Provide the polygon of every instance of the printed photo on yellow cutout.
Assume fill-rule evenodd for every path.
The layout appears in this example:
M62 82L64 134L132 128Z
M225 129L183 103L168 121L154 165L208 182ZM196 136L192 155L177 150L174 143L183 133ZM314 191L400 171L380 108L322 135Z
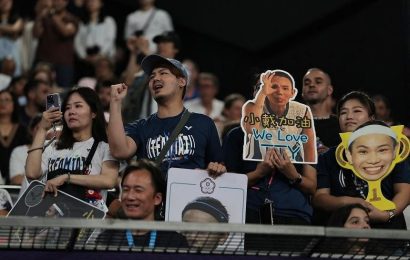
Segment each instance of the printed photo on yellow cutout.
M388 127L383 121L372 120L365 123L360 126L354 131L340 134L342 141L336 149L336 159L340 166L353 171L356 176L368 182L369 188L369 193L366 200L378 208L384 210L395 209L395 204L383 197L381 190L381 181L391 173L397 163L400 163L408 157L410 150L410 143L408 138L402 133L404 125Z
M292 163L317 163L316 138L313 117L310 109L307 105L294 101L298 91L295 86L295 82L292 76L287 72L283 70L269 70L261 74L260 79L259 89L255 90L254 99L246 102L242 109L242 113L241 126L244 133L243 159L253 161L262 161L266 153L267 149L277 148L285 151Z

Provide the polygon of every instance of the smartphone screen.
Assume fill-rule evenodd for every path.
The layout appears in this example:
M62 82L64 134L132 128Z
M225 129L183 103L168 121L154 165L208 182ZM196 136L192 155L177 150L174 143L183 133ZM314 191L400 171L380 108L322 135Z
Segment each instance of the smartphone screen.
M51 94L47 95L46 104L46 110L47 110L53 107L55 108L59 108L60 111L61 109L60 97L58 93L53 93L55 94Z

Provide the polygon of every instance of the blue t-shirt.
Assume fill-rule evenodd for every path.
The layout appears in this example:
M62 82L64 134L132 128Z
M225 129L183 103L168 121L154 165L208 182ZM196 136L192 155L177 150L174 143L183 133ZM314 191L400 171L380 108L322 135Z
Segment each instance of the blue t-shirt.
M288 179L282 174L278 172L272 178L272 182L268 189L267 189L270 178L270 175L266 176L258 181L255 185L248 189L247 204L247 208L253 210L258 210L260 206L262 206L266 198L272 200L276 216L289 217L298 217L310 222L313 212L308 195L304 194L301 190L296 187L291 186ZM254 170L258 163L254 161L244 161L242 156L244 139L244 134L241 127L236 127L229 132L224 139L223 150L225 166L229 172L232 172L245 174ZM295 166L298 172L302 174L302 165L296 164Z
M174 142L170 147L161 165L162 173L166 176L168 169L172 167L190 169L206 169L209 162L222 162L222 153L221 146L215 124L210 118L204 115L195 113L191 113L190 117ZM163 118L159 118L156 113L151 115L146 119L141 119L125 125L125 129L126 135L131 137L137 145L137 150L136 154L137 158L146 158L153 160L158 157L163 147L177 125L182 115L182 111L179 115L173 117Z
M337 147L332 147L325 153L320 155L318 159L317 170L317 189L326 188L330 188L330 194L334 196L340 196L361 197L365 199L367 197L368 189L367 182L357 177L352 171L343 168L337 163L335 153ZM383 195L388 199L392 200L394 196L394 183L410 183L410 166L408 160L407 160L396 165L390 174L382 180L381 187Z

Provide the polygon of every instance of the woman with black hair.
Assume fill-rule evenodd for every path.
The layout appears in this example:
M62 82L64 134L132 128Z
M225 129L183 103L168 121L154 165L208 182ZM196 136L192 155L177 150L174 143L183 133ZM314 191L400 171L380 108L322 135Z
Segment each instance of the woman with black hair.
M0 184L10 184L9 171L9 162L12 151L15 147L25 144L29 143L28 133L25 127L21 125L19 121L18 104L17 98L8 90L2 90L0 93L0 159L0 173L1 171L0 180Z
M366 229L370 229L370 221L368 211L363 205L359 204L351 204L340 208L333 213L330 218L328 222L327 226L332 227L343 227L347 228Z
M116 22L112 17L105 14L103 10L104 0L86 0L85 6L86 8L86 16L79 26L79 30L75 38L75 50L80 59L88 59L93 56L99 54L111 58L115 55Z
M333 212L327 224L328 227L341 227L353 229L370 229L370 219L367 208L360 204L351 204L340 208ZM370 246L369 239L365 238L335 238L329 237L319 244L317 250L322 253L341 254L365 254Z
M381 188L384 196L395 203L396 209L388 211L383 211L378 209L366 200L368 192L368 186L367 182L355 176L352 171L342 168L337 162L335 152L337 147L332 147L325 153L320 155L318 159L317 172L317 190L313 197L313 204L317 213L316 223L323 225L326 223L326 214L331 213L341 207L351 204L360 204L368 209L371 222L373 226L378 228L401 229L406 229L406 225L403 214L403 210L407 207L410 194L410 190L409 186L410 180L410 168L408 160L397 164L390 174L381 181ZM341 132L353 132L361 126L369 121L374 119L375 111L375 105L368 95L362 92L354 91L347 94L338 102L337 111Z
M85 87L79 87L70 91L62 104L61 111L57 108L51 108L43 113L42 121L33 141L32 148L28 150L28 155L26 163L26 176L30 179L40 179L46 182L45 192L51 192L57 195L57 189L64 191L80 199L93 204L101 209L106 210L105 200L107 195L107 189L111 189L116 185L118 174L118 162L112 157L108 147L105 126L105 122L101 105L97 95L92 89ZM44 149L44 144L47 132L54 124L63 118L63 129L58 140L54 141Z

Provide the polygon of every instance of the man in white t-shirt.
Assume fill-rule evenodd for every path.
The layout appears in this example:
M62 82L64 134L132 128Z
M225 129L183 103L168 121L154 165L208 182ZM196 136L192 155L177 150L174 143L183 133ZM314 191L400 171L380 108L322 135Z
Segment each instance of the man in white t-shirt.
M224 106L224 102L215 98L217 94L219 89L219 81L216 75L209 73L200 73L198 79L199 97L185 102L184 104L187 109L192 112L204 114L208 116L212 119L218 121L218 119L221 115Z

